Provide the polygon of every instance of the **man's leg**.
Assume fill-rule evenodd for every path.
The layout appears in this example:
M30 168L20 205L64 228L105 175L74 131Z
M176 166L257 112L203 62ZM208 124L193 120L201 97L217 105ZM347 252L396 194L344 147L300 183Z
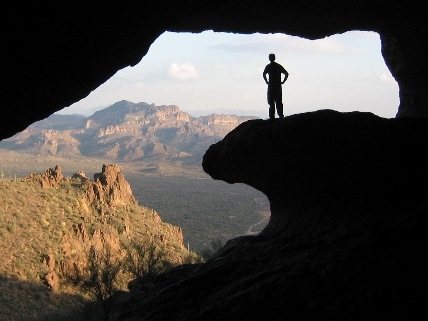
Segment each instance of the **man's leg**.
M280 90L277 94L275 101L276 101L276 107L279 118L283 118L284 117L283 110L282 95L282 91Z
M271 119L275 119L275 100L271 90L270 91L268 87L268 89L267 98L269 106L269 118Z
M269 118L271 119L275 119L275 106L274 104L270 104L269 111Z

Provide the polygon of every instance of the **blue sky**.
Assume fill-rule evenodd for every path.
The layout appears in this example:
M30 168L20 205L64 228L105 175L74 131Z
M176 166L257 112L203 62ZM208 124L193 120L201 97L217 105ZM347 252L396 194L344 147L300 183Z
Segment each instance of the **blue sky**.
M120 70L115 75L84 99L58 112L68 114L76 113L89 115L120 100L153 103L157 105L177 105L183 110L195 116L217 113L222 113L258 116L264 118L268 118L268 106L266 100L266 86L262 77L263 69L268 62L268 53L275 53L277 62L283 65L290 75L283 87L283 98L286 115L322 109L332 109L340 111L369 111L383 117L394 117L399 104L398 85L387 68L381 55L380 40L378 33L368 32L349 32L314 41L282 34L256 34L246 35L206 31L198 34L165 32L151 46L147 55L135 66Z

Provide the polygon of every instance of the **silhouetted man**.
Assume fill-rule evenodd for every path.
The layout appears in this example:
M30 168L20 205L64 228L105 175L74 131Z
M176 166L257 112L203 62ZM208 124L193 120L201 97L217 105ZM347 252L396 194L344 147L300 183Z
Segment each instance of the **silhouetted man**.
M282 89L281 85L286 81L289 75L287 71L279 64L275 62L275 54L269 54L269 58L270 62L265 68L263 73L263 77L265 81L268 85L267 96L268 103L270 107L269 110L269 119L275 119L275 104L276 106L276 110L280 119L284 117L283 112L282 93ZM282 75L284 73L284 80L281 81ZM269 75L269 79L265 76L268 74Z

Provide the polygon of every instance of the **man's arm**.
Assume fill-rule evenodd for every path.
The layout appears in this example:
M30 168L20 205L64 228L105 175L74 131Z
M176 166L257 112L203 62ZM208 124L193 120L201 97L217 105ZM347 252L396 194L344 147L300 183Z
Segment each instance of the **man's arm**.
M284 74L284 79L281 83L281 85L282 83L283 85L288 78L289 74L283 67L283 69L282 73Z
M266 68L265 68L263 73L263 77L267 85L268 83L269 85L269 83L266 76L267 72Z

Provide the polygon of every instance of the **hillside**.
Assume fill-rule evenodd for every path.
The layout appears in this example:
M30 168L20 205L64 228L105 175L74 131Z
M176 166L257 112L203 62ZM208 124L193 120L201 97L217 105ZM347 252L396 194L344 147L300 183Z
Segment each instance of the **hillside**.
M153 162L137 161L139 162L118 162L119 166L130 184L134 195L140 203L156 210L163 221L182 227L186 247L189 242L191 249L199 253L208 247L213 240L221 239L224 241L247 233L249 227L261 221L265 212L269 210L269 202L264 194L244 184L228 184L224 182L210 179L200 166L188 166L166 161L157 163ZM108 160L89 157L63 157L47 155L37 155L0 149L0 177L3 173L5 179L24 176L33 171L44 171L46 164L59 164L63 170L64 175L72 176L76 169L83 170L89 177L98 172L104 162L108 164ZM261 230L267 222L263 225L257 226L257 231Z
M0 142L0 148L37 154L65 156L87 156L104 158L117 161L154 160L176 160L189 164L200 164L204 152L212 144L218 141L239 124L254 117L223 115L210 115L196 118L181 110L176 106L160 106L150 105L144 102L134 103L127 101L119 101L111 106L99 111L88 117L73 115L53 115L41 121L35 123L22 132L10 138Z
M70 314L77 315L81 314L83 305L88 299L87 294L66 282L67 277L77 269L84 272L87 262L86 255L91 248L114 253L114 261L123 262L129 245L134 243L152 245L164 253L169 263L175 265L197 258L195 254L187 251L183 244L183 236L180 228L162 222L158 214L152 209L138 205L128 184L117 165L103 166L102 172L95 175L97 180L86 179L83 174L64 178L60 166L42 173L32 174L25 178L8 180L0 178L0 270L0 320L7 320L59 320ZM133 277L125 273L121 273L119 289L126 289L127 283Z

